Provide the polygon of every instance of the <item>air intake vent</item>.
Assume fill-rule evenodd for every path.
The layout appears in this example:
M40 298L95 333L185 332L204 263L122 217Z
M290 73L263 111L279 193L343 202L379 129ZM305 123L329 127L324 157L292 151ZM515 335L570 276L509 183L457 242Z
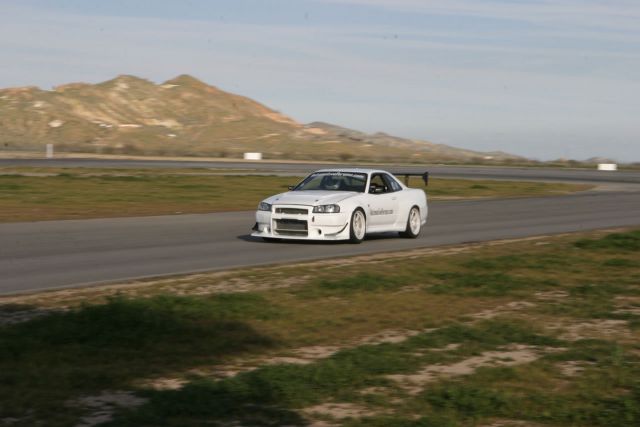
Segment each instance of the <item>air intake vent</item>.
M308 235L308 226L307 221L288 219L276 219L275 222L275 233L283 235L289 235L304 236Z
M303 215L308 215L308 210L306 209L292 208L284 208L276 207L275 212L281 214Z

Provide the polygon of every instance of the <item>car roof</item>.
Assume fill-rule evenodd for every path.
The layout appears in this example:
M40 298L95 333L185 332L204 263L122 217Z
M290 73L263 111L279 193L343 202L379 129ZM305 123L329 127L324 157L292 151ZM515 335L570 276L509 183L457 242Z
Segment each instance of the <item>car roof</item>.
M388 172L383 170L366 168L332 168L330 169L323 169L315 171L312 173L329 172L336 172L359 173L363 173L368 174L381 172L384 173L390 173Z

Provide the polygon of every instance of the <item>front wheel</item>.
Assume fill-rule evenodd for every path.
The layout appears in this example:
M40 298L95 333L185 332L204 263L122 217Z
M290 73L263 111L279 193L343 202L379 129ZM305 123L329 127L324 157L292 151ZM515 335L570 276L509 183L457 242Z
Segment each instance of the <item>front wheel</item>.
M353 213L351 218L350 229L350 241L353 243L361 243L364 239L366 232L366 219L364 213L361 209L356 209Z
M404 237L411 238L417 238L421 231L421 221L419 208L414 206L411 209L408 216L407 223L405 231L400 234Z

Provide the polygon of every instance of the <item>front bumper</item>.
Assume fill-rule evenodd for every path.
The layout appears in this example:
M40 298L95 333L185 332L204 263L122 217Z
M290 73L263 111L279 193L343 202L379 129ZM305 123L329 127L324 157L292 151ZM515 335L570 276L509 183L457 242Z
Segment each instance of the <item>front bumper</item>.
M256 223L253 228L252 236L258 237L301 240L344 240L349 238L349 216L345 213L324 214L312 213L313 206L273 205L271 211L256 211Z

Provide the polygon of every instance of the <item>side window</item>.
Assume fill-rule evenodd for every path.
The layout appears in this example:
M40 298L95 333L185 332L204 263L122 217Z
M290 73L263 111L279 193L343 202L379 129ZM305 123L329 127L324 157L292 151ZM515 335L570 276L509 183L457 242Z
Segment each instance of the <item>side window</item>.
M371 178L369 189L369 193L376 194L386 193L391 191L391 188L388 186L383 177L382 174L374 174Z
M390 190L388 191L394 192L399 191L402 189L400 185L394 178L389 175L385 174L383 177L387 185Z

